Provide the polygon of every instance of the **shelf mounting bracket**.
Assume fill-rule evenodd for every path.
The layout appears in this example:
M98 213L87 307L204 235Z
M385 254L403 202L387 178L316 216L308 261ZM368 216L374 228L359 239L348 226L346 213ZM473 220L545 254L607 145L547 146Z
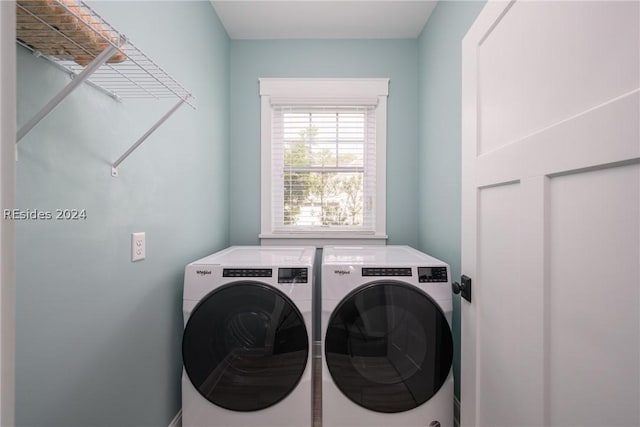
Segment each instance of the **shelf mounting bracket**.
M111 175L114 177L118 177L118 168L121 163L131 154L156 130L180 107L186 102L186 98L182 99L177 103L163 116L143 135L124 153L112 164L111 171Z
M120 36L117 44L111 44L98 55L92 62L87 65L83 71L73 78L71 82L66 86L55 96L35 115L26 123L21 127L17 133L16 141L18 142L43 119L69 95L74 90L85 81L100 67L122 46L126 43L125 37Z

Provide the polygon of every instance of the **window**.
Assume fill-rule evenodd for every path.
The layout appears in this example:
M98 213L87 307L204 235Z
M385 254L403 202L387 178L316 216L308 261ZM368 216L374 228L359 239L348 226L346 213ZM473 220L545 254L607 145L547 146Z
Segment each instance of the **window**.
M375 215L371 205L375 195L375 119L373 107L343 106L283 106L273 108L272 123L272 163L274 171L272 175L272 207L274 231L312 231L320 226L356 230L373 231Z
M262 106L262 232L260 238L265 239L293 238L328 239L386 239L385 212L386 101L389 79L260 79L260 90Z

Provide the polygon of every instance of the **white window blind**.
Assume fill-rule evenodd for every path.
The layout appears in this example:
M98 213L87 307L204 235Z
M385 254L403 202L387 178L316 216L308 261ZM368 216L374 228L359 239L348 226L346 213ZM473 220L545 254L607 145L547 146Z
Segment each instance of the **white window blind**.
M272 226L273 232L312 232L322 230L365 232L374 232L376 221L376 122L375 105L347 106L272 105L271 146L272 187L271 192Z

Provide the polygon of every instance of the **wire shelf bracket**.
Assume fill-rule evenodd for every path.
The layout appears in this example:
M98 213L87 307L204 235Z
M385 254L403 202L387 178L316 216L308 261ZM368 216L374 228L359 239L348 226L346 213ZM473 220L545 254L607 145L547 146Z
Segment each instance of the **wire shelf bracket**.
M16 28L17 42L38 56L47 59L70 75L72 80L37 113L18 130L17 137L18 142L49 114L82 83L86 83L118 100L129 98L177 98L178 102L121 156L111 166L111 176L118 177L118 166L181 106L185 103L195 109L192 95L181 85L139 49L125 36L114 28L82 0L16 0L17 21Z
M118 166L131 154L159 127L179 108L187 101L185 99L181 99L176 105L161 118L142 136L124 153L112 164L111 173L112 177L118 177Z

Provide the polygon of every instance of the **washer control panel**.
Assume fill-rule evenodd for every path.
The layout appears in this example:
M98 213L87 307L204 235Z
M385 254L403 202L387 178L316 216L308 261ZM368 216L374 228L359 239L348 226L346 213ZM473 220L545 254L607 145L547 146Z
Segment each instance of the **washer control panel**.
M448 282L447 272L447 268L443 266L439 267L418 267L418 274L420 283L426 283L439 282L444 283Z
M308 283L308 268L278 268L278 283Z
M272 269L268 268L248 268L246 269L232 268L230 269L223 269L223 277L253 277L251 278L260 277L272 277Z
M412 268L407 268L387 267L381 268L364 267L362 270L362 277L369 276L412 276Z

